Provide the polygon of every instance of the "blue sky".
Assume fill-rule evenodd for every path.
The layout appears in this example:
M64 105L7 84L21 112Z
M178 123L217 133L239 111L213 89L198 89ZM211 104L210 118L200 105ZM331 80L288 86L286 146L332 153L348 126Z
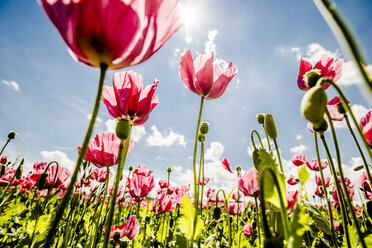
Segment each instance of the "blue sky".
M156 77L160 81L157 92L160 102L144 126L135 130L136 140L134 150L128 157L125 168L129 165L145 164L155 171L157 178L165 177L167 165L174 167L172 181L179 184L191 182L193 141L200 98L185 88L179 76L179 60L184 49L190 48L194 58L200 53L214 50L220 63L232 61L240 70L221 98L205 102L203 121L210 122L210 132L206 135L207 161L207 171L213 185L232 187L236 179L221 168L219 163L225 155L233 168L239 164L246 170L252 167L250 136L251 129L262 131L256 120L256 113L272 113L278 128L278 141L287 172L296 173L288 161L297 152L303 152L310 160L315 157L312 134L306 130L306 121L300 114L300 103L304 92L298 89L296 82L300 57L307 57L315 61L324 51L344 60L345 64L340 83L360 117L370 107L358 86L360 79L348 57L344 55L331 31L319 13L312 1L235 0L231 1L215 0L200 0L196 1L180 1L184 5L192 6L197 23L184 26L152 57L144 63L127 69L135 71L143 75L145 85L151 84ZM4 152L11 158L24 157L29 168L35 161L43 161L57 158L67 167L72 168L77 155L75 148L81 144L87 127L95 96L99 71L73 60L67 51L67 47L36 1L2 0L0 4L0 113L2 117L0 128L0 145L4 144L9 130L14 130L19 134ZM372 4L369 0L338 0L336 4L353 26L360 42L364 47L364 54L369 62L372 54L372 20L370 16ZM342 160L349 171L353 164L360 163L359 155L342 123L337 130L341 141ZM94 134L108 130L113 121L102 103ZM106 76L105 85L111 85L112 74L111 70ZM336 95L331 88L328 92L330 100Z

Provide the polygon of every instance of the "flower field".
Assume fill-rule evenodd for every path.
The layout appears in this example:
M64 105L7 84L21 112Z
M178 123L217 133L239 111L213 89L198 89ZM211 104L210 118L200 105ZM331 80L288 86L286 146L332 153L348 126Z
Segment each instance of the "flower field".
M372 109L358 119L351 104L354 100L347 96L339 84L351 64L323 51L315 62L305 57L298 58L297 92L302 98L298 105L312 139L311 148L316 157L310 159L302 152L296 152L289 162L284 160L279 144L286 141L277 127L282 119L274 113L258 113L253 118L257 128L250 130L249 141L252 149L248 166L232 166L228 155L217 161L218 169L233 179L233 189L211 186L213 177L205 171L209 152L207 147L213 128L205 119L206 104L212 104L228 92L231 83L245 69L233 62L222 64L215 51L200 53L188 48L177 54L177 72L188 93L200 102L199 109L195 109L196 122L193 128L193 153L188 161L190 165L189 183L174 183L175 171L181 168L170 166L166 168L166 176L157 180L152 164L129 165L127 159L138 149L135 131L151 119L155 110L161 107L157 79L146 85L147 78L136 71L136 66L143 64L152 68L151 57L160 50L193 14L189 11L186 20L179 0L38 0L39 4L46 17L57 30L71 55L80 65L99 71L97 91L82 144L74 148L77 158L72 170L57 160L32 163L32 170L25 170L25 158L12 160L10 145L23 135L11 130L7 137L0 137L0 247L77 247L81 248L108 247L179 247L296 248L363 248L372 247ZM336 35L341 46L349 52L357 72L363 83L367 100L371 98L372 84L370 69L349 26L329 0L314 0L314 4ZM342 162L345 141L338 136L340 123L344 126L351 141L346 146L360 158L360 165L354 167L351 173L358 173L358 182L352 182L352 175ZM115 132L97 132L99 109L115 120ZM230 122L230 129L239 124L220 116L216 119ZM308 192L309 181L314 181L313 192ZM113 83L107 86L105 79Z

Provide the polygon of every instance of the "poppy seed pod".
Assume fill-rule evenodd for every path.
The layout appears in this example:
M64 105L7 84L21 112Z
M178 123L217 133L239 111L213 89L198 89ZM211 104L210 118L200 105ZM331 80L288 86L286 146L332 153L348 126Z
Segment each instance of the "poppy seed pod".
M123 140L127 139L129 135L130 127L129 120L124 118L120 118L118 121L116 128L116 136L121 139Z
M170 173L171 173L172 169L171 167L167 167L167 172Z
M324 114L326 110L327 106L327 96L324 89L321 85L318 85L308 90L302 99L301 106L301 112L306 119L312 123L320 123L324 118Z
M275 139L277 138L277 131L275 123L273 118L271 114L267 114L264 119L264 125L265 129L268 134L270 138Z
M129 166L128 170L131 171L133 171L133 166Z
M256 116L258 123L263 124L264 124L265 114L263 113L259 113L261 114L257 114Z
M328 122L324 119L322 120L318 123L313 123L313 130L320 133L325 132L328 128Z
M200 127L200 132L203 134L207 134L209 130L209 123L207 122L202 122L201 126Z
M219 220L221 215L221 209L217 206L216 206L213 211L213 217L215 220Z
M16 170L15 175L16 179L19 180L21 179L23 172L23 167L24 159L22 159L20 164Z
M343 103L339 103L338 105L337 103L337 109L340 114L346 114L347 113L347 109L344 108L342 104Z
M10 139L10 140L15 138L17 133L13 131L11 131L8 135L8 139Z
M203 133L199 133L198 136L199 143L200 142L204 142L205 141L205 137Z

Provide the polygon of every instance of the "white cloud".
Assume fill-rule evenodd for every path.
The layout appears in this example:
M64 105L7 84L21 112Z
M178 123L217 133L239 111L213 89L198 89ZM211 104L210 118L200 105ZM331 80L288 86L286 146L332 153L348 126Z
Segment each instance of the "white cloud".
M297 154L302 154L306 149L307 151L308 147L302 144L299 145L291 148L290 147L290 152Z
M45 160L48 162L54 161L54 160L58 162L60 166L67 168L71 173L72 173L74 169L75 163L74 161L70 160L66 154L58 150L54 150L56 151L42 151L41 154L44 160Z
M210 161L214 162L216 161L220 161L222 155L224 150L224 146L219 142L211 142L210 146L211 147L207 149L205 153L205 161Z
M152 133L146 140L148 145L153 146L170 146L174 144L180 145L185 147L186 146L186 142L184 136L181 134L176 133L171 130L170 131L168 135L160 133L156 126L154 125L151 127Z
M115 133L116 123L117 123L116 119L108 119L105 123L106 128L106 132Z
M365 164L363 163L363 159L360 157L351 157L350 164L351 162L352 166L357 166Z
M2 83L8 87L14 90L19 92L20 90L20 88L18 84L14 81L10 81L2 80Z
M98 117L96 117L96 123L98 126L101 122L102 124L102 119ZM91 112L90 114L89 112L86 116L87 119L90 120L91 120L92 116Z
M355 104L351 106L351 108L354 114L357 121L359 122L362 117L368 112L368 109L365 107L361 105Z
M297 134L295 138L297 139L295 140L299 140L303 138L302 137L300 134Z
M214 52L216 55L216 44L214 42L216 35L217 37L218 32L219 31L215 29L213 30L209 30L208 33L208 40L205 44L205 50L204 48L205 53L210 54L208 53Z

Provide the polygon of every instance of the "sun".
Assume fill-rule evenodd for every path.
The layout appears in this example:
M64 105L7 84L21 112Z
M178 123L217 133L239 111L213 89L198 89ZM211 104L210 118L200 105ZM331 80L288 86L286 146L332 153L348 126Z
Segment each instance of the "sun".
M192 26L196 26L200 20L200 15L196 7L190 4L186 4L181 6L181 19L186 27L189 28Z

